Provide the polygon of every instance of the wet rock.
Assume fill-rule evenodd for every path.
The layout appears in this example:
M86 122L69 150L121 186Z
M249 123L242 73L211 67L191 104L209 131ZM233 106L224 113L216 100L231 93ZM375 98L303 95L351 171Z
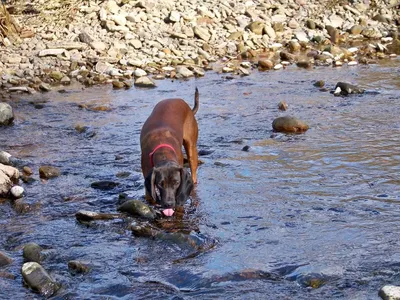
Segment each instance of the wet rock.
M61 175L61 171L57 167L46 165L39 167L39 172L40 178L44 179L48 179L55 178Z
M386 285L380 289L378 295L384 300L400 300L400 286L388 285Z
M134 216L137 216L145 218L151 220L155 219L156 215L152 208L151 208L146 204L139 200L129 200L124 203L118 208L118 211L124 212Z
M24 244L23 253L23 257L25 262L33 262L40 263L42 260L42 253L41 255L42 248L37 244L33 242L32 242L25 245Z
M124 82L118 80L114 80L113 82L112 80L112 85L114 89L120 89L125 87L125 86Z
M248 152L250 150L250 146L246 145L247 146L244 146L241 150L245 152Z
M320 87L320 88L325 86L325 82L323 80L320 80L316 81L313 85L316 87Z
M41 91L48 92L52 90L51 86L49 84L45 83L42 82L39 86L39 87Z
M119 214L101 213L83 210L79 210L75 215L76 219L81 222L87 222L95 220L111 220L120 218L123 217Z
M12 274L7 272L1 271L0 272L0 278L8 279L13 280L15 280L16 277Z
M24 194L24 188L20 186L16 186L18 185L14 186L13 186L10 191L11 194L15 199L22 198Z
M312 273L310 274L301 274L297 276L296 281L301 285L305 287L310 287L314 289L319 288L328 282L328 277L323 274L316 273Z
M0 268L10 264L14 261L4 253L0 251Z
M68 262L68 269L74 272L75 273L81 274L84 273L88 273L90 270L91 269L89 263L76 260L72 260Z
M273 67L274 66L272 61L268 59L262 59L258 61L258 65L261 69L268 70L272 69Z
M133 234L134 235L138 237L144 237L153 238L157 236L158 234L162 234L161 230L158 229L148 224L142 224L140 225L134 224L129 227Z
M356 86L346 82L338 82L335 87L335 91L338 88L340 88L340 94L343 95L356 94L360 94L364 93L365 90L361 89Z
M286 111L288 109L288 105L285 101L281 101L278 105L278 108L283 111Z
M299 42L295 41L291 40L293 41L289 41L288 46L289 50L292 52L297 52L301 50L301 44Z
M310 128L309 127L305 122L294 117L286 116L282 117L279 117L274 120L272 124L273 129L278 132L295 133L302 133L308 130Z
M300 68L309 69L311 69L313 66L313 64L309 61L302 60L304 61L300 61L296 63L296 66Z
M156 86L155 82L148 77L147 76L143 76L138 78L137 78L134 83L135 86L139 87L152 88L156 87Z
M55 282L41 265L35 262L28 262L23 264L22 269L22 275L25 283L33 290L37 292L46 297L52 296L58 290L60 286Z
M14 119L14 113L12 108L9 104L4 102L0 102L0 126L8 125L12 124L12 123Z
M118 186L120 184L117 182L112 181L104 180L102 181L93 182L91 185L91 187L95 189L106 190L111 190Z

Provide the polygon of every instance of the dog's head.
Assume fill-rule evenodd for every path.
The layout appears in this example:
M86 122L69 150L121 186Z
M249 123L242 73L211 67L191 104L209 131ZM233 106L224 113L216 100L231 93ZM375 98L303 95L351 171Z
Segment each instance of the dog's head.
M180 166L175 162L167 161L162 164L155 166L145 179L145 186L147 191L156 203L160 205L163 209L163 214L167 216L172 216L176 206L182 206L188 198L193 188L193 182L189 173L187 170Z

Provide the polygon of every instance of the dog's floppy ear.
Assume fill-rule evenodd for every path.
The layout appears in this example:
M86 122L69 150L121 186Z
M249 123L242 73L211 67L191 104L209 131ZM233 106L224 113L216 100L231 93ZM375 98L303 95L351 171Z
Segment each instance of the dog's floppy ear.
M176 193L176 203L179 205L183 205L189 197L192 190L194 186L192 179L189 173L186 169L182 168L180 168L181 180L181 182L179 187Z
M149 194L150 194L154 201L157 201L156 190L155 183L156 171L154 167L152 170L145 179L145 187Z

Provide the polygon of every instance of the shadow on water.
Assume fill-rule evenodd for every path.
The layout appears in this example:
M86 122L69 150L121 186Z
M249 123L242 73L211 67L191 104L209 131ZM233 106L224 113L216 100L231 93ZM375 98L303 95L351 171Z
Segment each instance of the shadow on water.
M390 283L399 284L400 258L398 235L400 228L399 205L400 200L399 83L398 77L399 61L393 60L382 64L338 69L319 68L309 71L289 67L285 70L229 79L210 73L205 78L188 81L160 81L156 89L111 90L106 86L79 91L67 88L65 93L53 93L20 98L12 104L17 114L14 126L0 128L0 148L21 159L34 170L33 181L22 184L26 190L25 209L20 213L8 200L0 203L0 248L15 260L11 265L0 269L14 275L14 280L0 277L0 298L34 298L34 294L21 284L22 246L30 241L40 244L46 254L42 264L63 287L54 299L207 299L211 298L248 299L378 299L377 292L382 285ZM182 241L180 236L166 235L161 240L133 236L128 227L135 219L129 218L81 223L75 220L75 213L80 210L116 213L120 193L143 200L143 179L141 174L139 137L141 126L156 103L163 98L182 96L191 106L196 85L200 92L200 108L197 115L200 130L198 146L202 154L194 205L187 204L189 211L181 221L166 220L161 227L169 234L184 232L192 239ZM311 129L302 135L277 135L271 139L271 124L274 118L287 114L293 115L308 122ZM328 88L333 88L338 81L348 81L368 89L366 95L338 98L313 86L315 80L324 80ZM63 171L60 177L46 181L39 180L38 167L45 164L57 166ZM68 260L88 261L92 270L86 275L72 274L67 267ZM91 188L91 183L103 180L119 183L115 187L105 190ZM278 111L277 104L283 100L290 104L287 113Z

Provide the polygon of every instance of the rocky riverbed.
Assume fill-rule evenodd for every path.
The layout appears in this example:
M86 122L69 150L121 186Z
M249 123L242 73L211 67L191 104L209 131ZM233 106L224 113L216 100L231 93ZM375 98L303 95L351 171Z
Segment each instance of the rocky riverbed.
M67 85L74 81L89 85L111 82L115 88L129 88L134 84L141 86L155 86L155 79L202 76L210 67L222 72L248 75L253 68L268 69L279 69L294 63L303 68L311 68L315 65L338 66L374 63L378 59L393 57L400 54L400 43L398 36L400 17L398 0L352 1L264 0L256 1L197 1L147 0L139 1L119 0L97 1L53 1L35 0L27 4L17 1L5 5L13 19L12 26L18 34L10 34L0 40L0 76L1 98L7 98L13 92L33 93L37 91L47 91L57 84Z

